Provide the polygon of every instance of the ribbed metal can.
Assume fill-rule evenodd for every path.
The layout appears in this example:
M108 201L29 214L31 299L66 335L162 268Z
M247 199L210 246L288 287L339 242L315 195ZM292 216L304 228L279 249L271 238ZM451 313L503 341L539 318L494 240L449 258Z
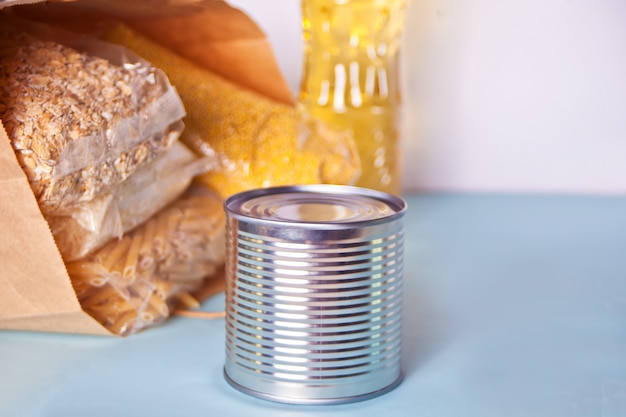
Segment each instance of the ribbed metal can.
M226 356L224 370L226 380L237 389L253 396L275 401L298 404L331 404L351 402L369 398L388 392L400 383L402 376L400 360L402 340L401 324L405 201L399 197L363 188L334 185L305 185L252 190L231 196L225 203L227 219L226 290Z

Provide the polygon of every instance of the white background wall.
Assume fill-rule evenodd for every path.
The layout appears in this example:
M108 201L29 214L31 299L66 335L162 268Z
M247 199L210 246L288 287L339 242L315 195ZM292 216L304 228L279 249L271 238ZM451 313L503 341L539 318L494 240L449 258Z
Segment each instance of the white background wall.
M626 194L626 0L411 0L407 20L404 54L404 149L406 161L405 184L410 189ZM264 29L274 46L277 59L291 87L297 89L301 71L300 0L230 0L233 5L241 7Z

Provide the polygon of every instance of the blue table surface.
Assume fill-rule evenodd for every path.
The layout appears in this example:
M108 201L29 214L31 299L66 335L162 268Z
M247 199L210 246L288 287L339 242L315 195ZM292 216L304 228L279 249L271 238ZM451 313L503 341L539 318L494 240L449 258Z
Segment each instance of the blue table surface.
M0 417L35 416L317 416L507 416L571 416L626 417L626 197L591 196L422 194L407 196L403 330L403 383L390 393L366 401L337 405L286 405L253 398L230 387L223 378L224 344L224 321L176 317L157 328L126 338L0 331ZM204 303L203 309L212 311L224 308L221 293Z

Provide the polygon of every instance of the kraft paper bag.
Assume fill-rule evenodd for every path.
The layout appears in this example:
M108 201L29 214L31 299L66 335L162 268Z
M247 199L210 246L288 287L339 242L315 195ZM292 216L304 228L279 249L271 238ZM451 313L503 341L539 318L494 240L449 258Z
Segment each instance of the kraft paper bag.
M97 32L112 22L121 21L163 45L244 87L261 93L278 101L292 104L294 99L276 64L269 42L255 23L242 12L219 0L192 1L186 0L81 0L60 3L18 0L0 2L1 12L54 24L75 30ZM19 165L4 128L0 125L0 270L0 329L107 335L113 334L82 310L47 223L41 213L24 173ZM208 280L207 286L194 295L202 299L222 291L225 282L219 276Z
M0 254L2 261L0 276L0 328L9 329L52 331L99 334L107 334L108 331L88 315L82 311L47 223L42 216L24 173L18 164L5 131L1 129L0 135L0 226L3 232L0 241Z
M57 3L53 1L16 8L16 13L29 18L57 24L76 31L98 33L114 20L121 20L138 32L167 47L188 59L237 84L280 102L293 105L295 100L276 62L271 45L266 36L254 21L242 11L231 6L227 2L220 0L77 0L69 2Z

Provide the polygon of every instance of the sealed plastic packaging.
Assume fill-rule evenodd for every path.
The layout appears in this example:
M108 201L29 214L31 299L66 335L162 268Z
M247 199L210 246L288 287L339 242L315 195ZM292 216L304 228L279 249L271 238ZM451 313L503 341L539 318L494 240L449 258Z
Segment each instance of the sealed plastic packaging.
M219 162L218 168L202 175L200 180L225 198L235 193L249 189L288 184L325 183L352 184L360 174L360 164L356 147L350 135L330 128L314 118L306 116L294 107L274 101L237 86L165 48L123 25L119 25L108 31L103 39L125 46L162 69L176 88L187 108L185 128L180 140L200 155L215 155Z
M119 240L110 242L88 257L65 264L79 300L83 309L113 333L126 336L160 323L170 316L172 309L181 304L185 305L194 300L190 294L199 289L207 278L214 277L224 262L225 252L225 217L222 207L222 200L213 193L202 187L193 186L180 198Z
M60 252L65 261L72 261L86 256L113 238L121 238L123 234L136 227L182 194L190 184L195 176L210 169L215 163L214 159L206 157L199 158L181 143L177 141L168 151L155 160L139 169L112 192L87 202L75 204L46 217Z
M178 139L183 128L184 107L176 91L160 70L123 48L94 39L68 34L43 25L22 22L14 23L2 18L0 29L0 115L18 160L26 174L43 214L51 214L61 207L93 199L125 180L134 172L166 151Z

